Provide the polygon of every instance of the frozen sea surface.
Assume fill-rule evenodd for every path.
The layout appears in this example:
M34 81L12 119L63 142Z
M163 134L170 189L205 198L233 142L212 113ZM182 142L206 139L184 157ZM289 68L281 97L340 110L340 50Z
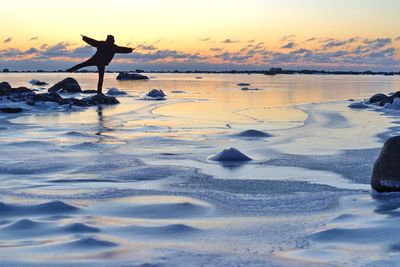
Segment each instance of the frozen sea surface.
M399 132L398 110L393 108L348 109L350 98L361 101L375 93L396 91L400 84L399 77L365 76L280 75L273 77L258 75L203 75L201 80L190 74L153 74L149 81L116 81L116 74L106 74L105 86L128 93L117 97L122 103L116 106L66 110L48 106L28 110L18 115L0 114L0 266L7 266L248 266L316 266L327 265L376 266L400 264L400 244L396 234L400 230L397 222L400 199L398 194L377 195L370 190L369 182L372 166L384 141ZM35 79L52 84L64 78L66 74L10 74L0 74L0 81L9 81L14 87L29 86L29 80ZM210 157L232 147L249 157L252 161L212 161ZM85 89L95 89L97 74L72 74ZM167 96L165 101L143 100L147 92L154 88L163 90ZM261 90L242 91L239 83L248 83ZM251 136L239 134L251 129L266 135Z

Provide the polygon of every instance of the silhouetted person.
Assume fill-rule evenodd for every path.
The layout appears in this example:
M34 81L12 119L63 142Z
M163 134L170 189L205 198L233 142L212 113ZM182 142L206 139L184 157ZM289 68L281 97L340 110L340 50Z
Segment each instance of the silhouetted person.
M100 94L102 93L102 88L104 77L105 67L109 64L116 53L131 53L134 49L126 47L121 47L114 44L115 41L113 35L108 35L106 41L98 41L88 37L82 35L82 40L92 46L97 48L97 52L90 59L71 68L67 69L67 71L72 72L84 67L93 66L97 66L99 75L99 77L97 89L97 93Z

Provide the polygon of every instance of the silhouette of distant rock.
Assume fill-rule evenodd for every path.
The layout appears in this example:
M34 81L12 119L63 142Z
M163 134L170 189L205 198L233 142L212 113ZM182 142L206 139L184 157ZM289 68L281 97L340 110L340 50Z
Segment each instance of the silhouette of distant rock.
M379 192L391 192L400 191L400 136L396 136L387 140L384 145L379 156L374 165L371 180L371 188Z
M264 132L252 129L248 130L241 132L237 134L234 135L238 137L256 138L270 137L273 135Z
M234 148L230 148L224 150L218 154L214 156L210 157L210 160L224 162L238 162L251 161L252 159L244 154L238 150Z
M18 107L17 108L9 107L2 107L4 108L0 108L0 111L4 113L19 113L23 111L23 109Z
M146 80L150 78L146 76L136 73L120 72L116 78L118 80Z
M33 79L30 81L28 82L35 86L44 86L48 85L48 83L40 81L40 80Z
M79 84L74 78L69 77L57 83L48 89L48 92L59 92L74 93L78 93L82 92L81 88Z

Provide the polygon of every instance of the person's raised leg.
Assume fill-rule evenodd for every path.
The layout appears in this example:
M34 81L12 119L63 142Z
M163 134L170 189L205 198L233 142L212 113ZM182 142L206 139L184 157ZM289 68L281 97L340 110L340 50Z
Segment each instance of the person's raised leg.
M99 77L97 90L97 94L102 94L102 88L104 77L105 70L105 66L103 65L97 65Z
M94 66L93 62L90 61L90 59L82 63L76 65L66 70L69 72L73 72L81 68L87 67L90 66Z

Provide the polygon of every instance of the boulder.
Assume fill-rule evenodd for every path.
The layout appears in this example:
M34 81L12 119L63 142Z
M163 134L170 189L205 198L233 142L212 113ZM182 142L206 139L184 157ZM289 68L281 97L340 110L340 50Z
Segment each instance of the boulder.
M379 156L375 162L373 169L371 180L371 188L379 192L391 192L400 191L400 136L396 136L388 139L385 143L381 151Z
M150 78L146 76L136 73L120 72L116 78L118 80L146 80Z
M370 104L371 103L375 103L380 102L385 99L389 97L388 96L384 94L380 93L376 94L369 99Z
M102 94L98 94L96 95L82 99L82 100L86 101L89 105L97 105L101 104L110 105L118 104L120 103L115 97L107 96L106 96Z
M17 108L9 107L2 107L4 108L0 108L0 112L7 113L19 113L23 111L23 109L18 107Z
M65 101L58 93L54 92L50 92L50 93L37 94L33 96L30 100L31 100L29 104L33 104L37 102L44 101L51 102L55 102L60 104L64 104L66 103Z
M11 85L7 82L1 82L0 85L0 96L3 96L9 94L9 92L11 89Z
M386 98L380 101L379 104L380 106L384 106L389 103L392 104L393 104L394 99L396 98L400 98L400 91L397 92Z
M0 89L11 89L11 85L7 82L1 82L0 85Z
M78 93L82 92L81 88L79 84L74 78L69 77L57 83L48 89L48 92L59 92L74 93Z
M17 87L19 88L14 88L10 90L10 94L21 94L32 93L34 92L30 89L26 87Z
M153 89L147 93L146 96L148 98L158 100L163 100L165 98L166 94L160 89L159 90L157 89Z

